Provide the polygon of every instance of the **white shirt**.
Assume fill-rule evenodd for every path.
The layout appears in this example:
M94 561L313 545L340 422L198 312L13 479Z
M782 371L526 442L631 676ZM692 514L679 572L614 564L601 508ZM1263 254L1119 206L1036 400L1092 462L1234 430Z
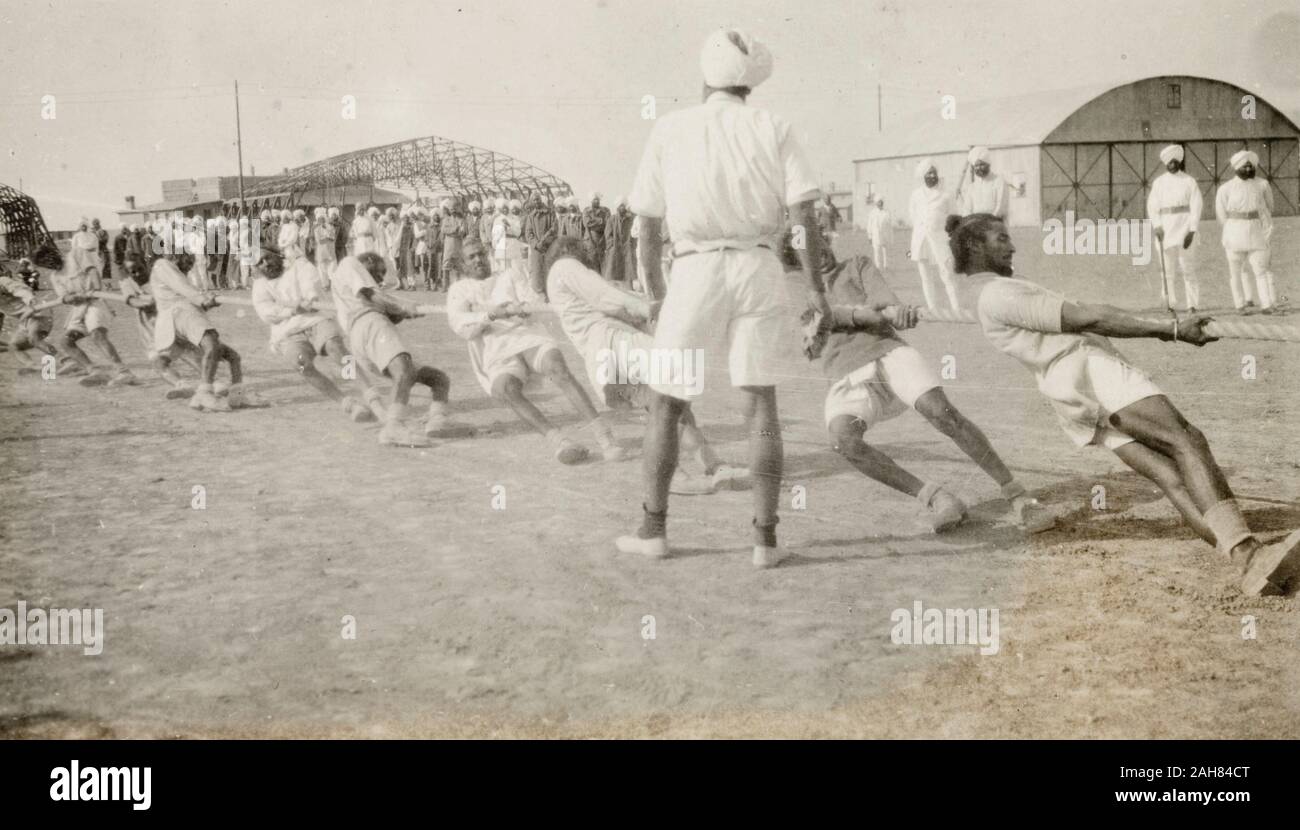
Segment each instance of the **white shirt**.
M366 313L378 313L360 296L365 289L378 291L379 287L366 269L355 256L348 256L339 262L332 279L330 291L340 325L345 333L350 333L353 323Z
M376 251L375 228L369 217L363 214L354 218L352 225L352 233L354 241L353 255Z
M1183 170L1176 173L1164 172L1153 181L1146 205L1148 218L1154 226L1164 230L1164 247L1181 247L1187 234L1196 232L1203 207L1203 199L1197 181Z
M296 222L287 222L282 225L278 237L278 247L286 260L293 260L303 255L303 250L300 241L300 230Z
M557 312L563 331L585 357L592 329L610 326L623 327L630 331L639 331L622 318L649 319L649 305L643 298L615 287L599 274L572 258L563 258L553 265L547 279L547 292L550 305Z
M986 213L1005 219L1007 212L1007 186L1003 180L990 172L986 177L975 176L963 186L962 200L963 216L978 213Z
M514 317L498 320L488 320L488 312L501 302L520 302L516 280L512 278L512 271L497 272L484 280L461 279L448 289L447 306L448 322L454 333L466 340L472 369L484 392L491 393L494 375L510 358L534 348L549 349L557 345L543 324L533 319Z
M920 260L923 256L923 247L929 246L931 255L936 262L944 262L951 256L946 242L948 238L945 228L947 216L954 213L951 197L943 190L941 182L933 188L923 185L914 190L909 201L909 213L912 225L911 255L913 260Z
M892 217L886 209L879 208L872 211L867 218L867 231L870 238L874 241L889 238L892 231Z
M786 207L817 199L822 195L813 171L789 124L777 115L749 106L736 96L718 90L703 103L658 118L647 143L628 202L630 210L640 216L665 218L677 252L753 247L779 238L784 228Z
M281 276L274 280L259 276L252 283L252 299L254 310L260 319L271 326L270 341L273 346L292 334L305 330L328 318L326 314L321 312L309 314L298 313L297 307L323 301L316 267L304 258L298 258L289 265Z
M1224 250L1233 251L1264 250L1268 248L1272 229L1271 217L1273 201L1269 182L1257 176L1249 181L1234 177L1219 186L1215 202L1216 216L1223 226L1221 239ZM1259 213L1259 219L1237 219L1227 218L1229 213Z
M976 312L985 337L999 350L1013 357L1033 373L1042 392L1052 398L1048 377L1050 370L1064 357L1080 349L1095 348L1123 358L1106 337L1090 333L1062 333L1061 316L1066 297L1027 280L983 274L971 277L975 290L979 291Z
M182 303L197 305L203 300L203 294L194 288L173 262L160 257L154 263L151 269L149 287L160 313Z

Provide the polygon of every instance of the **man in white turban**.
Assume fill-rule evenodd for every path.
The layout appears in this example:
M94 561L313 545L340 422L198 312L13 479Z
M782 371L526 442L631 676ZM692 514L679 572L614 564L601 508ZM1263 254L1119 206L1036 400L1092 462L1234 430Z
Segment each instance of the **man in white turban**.
M912 226L910 257L918 265L926 307L932 311L938 310L938 297L930 267L936 267L953 310L959 309L957 286L952 276L951 259L945 225L948 216L955 213L950 195L943 190L937 169L932 160L926 157L915 166L915 175L922 183L912 192L909 202L909 215Z
M720 30L707 37L700 59L704 84L702 104L659 117L647 142L629 200L630 210L642 218L639 245L650 301L663 300L652 345L656 354L677 356L675 371L650 371L650 406L643 456L644 495L642 524L634 534L617 539L618 550L661 559L669 555L666 530L669 491L678 460L679 425L689 403L705 391L683 371L687 354L715 360L726 354L731 384L741 391L750 431L750 469L754 477L753 566L768 569L786 558L775 537L784 457L775 384L786 374L791 346L784 335L790 305L782 265L774 250L789 220L810 230L800 262L812 292L811 305L829 321L831 312L817 267L823 242L816 230L815 204L822 194L812 167L790 125L778 115L746 105L748 94L772 73L772 56L763 44L738 30ZM665 291L661 257L661 231L666 221L674 246L673 280Z
M324 206L317 208L314 215L315 222L311 230L314 240L314 260L320 279L321 286L324 292L328 292L333 274L337 265L336 228L330 221L329 213Z
M1158 155L1167 170L1153 181L1146 205L1148 219L1152 224L1156 238L1161 245L1165 272L1165 292L1170 308L1177 303L1175 272L1181 273L1184 285L1187 310L1194 312L1200 306L1199 285L1195 269L1195 237L1203 207L1203 201L1197 181L1184 171L1184 147L1174 144L1163 148Z
M492 238L492 229L498 209L497 201L485 199L482 214L479 218L477 226L478 237L485 250L489 252L490 257L493 249Z
M99 244L97 235L92 232L88 220L83 218L79 223L78 230L72 235L69 251L69 264L66 270L73 274L82 274L88 269L94 269L97 276L102 278L103 268L98 254Z
M1008 189L1003 179L992 173L988 159L989 151L987 147L975 146L968 152L968 164L971 170L971 178L962 191L962 215L981 213L993 215L1005 220L1007 215L1008 203Z
M1229 279L1234 305L1238 310L1248 313L1255 305L1252 287L1243 272L1243 265L1248 262L1253 273L1263 313L1272 314L1277 301L1273 275L1270 269L1273 197L1268 181L1255 177L1259 158L1253 151L1241 150L1232 156L1230 161L1236 176L1220 185L1215 200L1216 216L1222 227L1222 241L1229 267Z
M293 261L303 255L303 243L301 229L299 225L295 220L294 214L287 210L281 214L282 219L277 242L279 251L283 257L287 266L292 266Z
M359 203L352 225L351 232L353 239L353 246L352 255L357 256L363 253L375 252L377 248L376 236L378 229L375 223L378 217L378 209L372 208L368 211Z
M893 222L892 215L885 207L883 199L878 199L874 202L873 209L867 217L866 222L868 236L871 244L873 261L876 267L883 273L888 267L888 249L893 241Z

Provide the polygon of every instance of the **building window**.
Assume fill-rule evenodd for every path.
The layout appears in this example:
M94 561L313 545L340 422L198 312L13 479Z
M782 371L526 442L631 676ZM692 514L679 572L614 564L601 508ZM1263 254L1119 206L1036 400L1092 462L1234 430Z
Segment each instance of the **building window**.
M1180 84L1169 84L1167 88L1167 107L1171 109L1181 109L1181 88Z

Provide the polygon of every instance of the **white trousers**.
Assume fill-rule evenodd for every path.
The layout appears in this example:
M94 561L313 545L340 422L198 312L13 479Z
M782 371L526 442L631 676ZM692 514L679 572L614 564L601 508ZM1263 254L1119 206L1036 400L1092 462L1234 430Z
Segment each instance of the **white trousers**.
M1229 282L1235 308L1240 309L1248 302L1254 303L1255 298L1250 281L1244 273L1243 265L1249 263L1259 295L1260 307L1271 308L1276 302L1276 296L1273 275L1269 269L1270 253L1268 249L1248 251L1225 251L1229 268Z
M1181 244L1163 248L1165 289L1170 307L1177 305L1176 276L1181 273L1184 288L1187 308L1200 308L1199 282L1194 262L1194 249L1184 249Z
M934 277L930 271L930 264L923 261L917 261L917 266L920 273L923 293L926 305L931 310L938 310L936 289L934 283ZM942 282L953 310L959 310L958 292L955 281L946 261L941 261L936 265L939 278Z
M876 240L872 240L872 249L873 261L877 268L883 271L888 265L887 249L881 241Z

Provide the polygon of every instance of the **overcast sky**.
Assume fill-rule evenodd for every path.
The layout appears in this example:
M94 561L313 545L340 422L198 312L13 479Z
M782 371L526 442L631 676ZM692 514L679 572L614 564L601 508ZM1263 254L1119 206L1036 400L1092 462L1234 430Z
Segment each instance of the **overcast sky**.
M0 5L3 152L0 181L35 195L53 229L69 227L83 213L112 222L127 193L142 204L161 200L160 180L234 174L237 170L232 82L240 80L245 172L269 173L341 152L431 134L499 150L568 180L582 196L597 188L609 198L626 192L651 122L641 119L642 95L656 95L660 113L699 99L698 48L708 31L722 25L737 26L767 42L776 56L775 73L751 100L794 121L825 183L850 184L852 160L876 125L876 84L884 84L884 121L938 105L941 93L972 99L1169 74L1198 74L1229 81L1257 93L1297 119L1300 107L1300 21L1295 0L1186 0L1180 4L1128 0L1061 3L1026 0L956 2L851 0L641 0L499 0L460 5L442 0L131 2L116 0L65 0ZM355 121L340 115L345 93L358 99ZM55 119L42 119L42 95L55 95Z

